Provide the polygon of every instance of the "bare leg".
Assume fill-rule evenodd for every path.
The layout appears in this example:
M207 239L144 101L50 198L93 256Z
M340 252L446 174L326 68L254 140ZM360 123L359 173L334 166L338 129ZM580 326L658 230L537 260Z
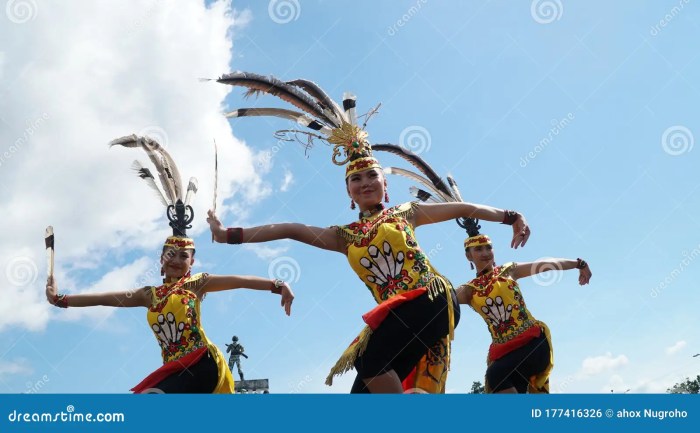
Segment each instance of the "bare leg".
M401 381L397 374L393 369L388 372L371 378L363 379L363 381L371 393L375 394L388 393L403 393L403 389Z

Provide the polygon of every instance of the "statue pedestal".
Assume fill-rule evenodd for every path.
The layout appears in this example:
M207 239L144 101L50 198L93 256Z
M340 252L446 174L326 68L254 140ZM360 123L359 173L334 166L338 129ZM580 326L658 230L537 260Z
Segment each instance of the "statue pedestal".
M235 384L234 389L236 393L247 394L269 394L269 386L268 379L261 379L247 380L239 381L234 378Z

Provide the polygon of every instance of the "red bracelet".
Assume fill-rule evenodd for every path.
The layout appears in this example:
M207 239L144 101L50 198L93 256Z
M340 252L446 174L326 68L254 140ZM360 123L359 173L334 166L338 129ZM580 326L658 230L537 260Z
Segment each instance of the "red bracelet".
M579 258L577 258L577 263L576 268L579 269L583 269L587 267L588 266L586 262L586 261L583 260Z
M56 294L53 299L53 305L58 307L61 308L68 308L68 296L64 294Z
M227 231L227 243L230 244L240 244L242 243L243 235L243 229L240 227L236 227L234 228L227 228L226 233Z

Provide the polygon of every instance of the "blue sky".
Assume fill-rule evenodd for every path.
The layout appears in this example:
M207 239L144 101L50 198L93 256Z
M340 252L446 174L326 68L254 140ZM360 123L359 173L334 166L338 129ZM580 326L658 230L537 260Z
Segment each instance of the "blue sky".
M169 152L203 183L197 202L198 271L279 276L291 280L297 296L291 318L285 317L275 296L241 290L210 295L203 305L203 321L208 337L221 347L237 334L250 358L243 363L247 378L269 378L272 393L347 392L354 377L348 373L329 388L322 384L328 370L362 326L360 315L373 307L372 299L340 255L285 241L253 247L210 245L202 217L211 202L211 138L225 148L219 162L223 173L220 214L228 226L290 221L322 226L345 223L355 218L344 189L342 168L330 164L330 149L321 142L305 154L301 145L276 141L272 132L290 126L282 120L240 119L225 123L218 111L251 106L285 106L273 98L243 100L241 90L195 80L238 70L316 81L337 101L345 90L357 94L359 114L381 103L380 112L367 124L370 142L400 144L420 153L439 173L453 173L466 200L520 211L528 218L533 234L525 249L509 249L510 228L483 222L482 227L495 241L497 262L528 261L544 257L586 258L594 274L590 286L577 286L576 271L552 273L520 282L530 312L551 327L555 354L553 393L658 392L698 372L697 289L700 250L699 181L690 171L699 163L695 142L699 135L700 57L692 48L700 29L700 12L693 0L647 2L499 1L452 3L419 1L393 2L351 1L234 2L235 14L226 15L222 4L190 6L193 19L166 5L147 4L110 24L131 29L132 51L116 49L126 42L118 31L97 39L96 61L80 63L86 54L77 30L66 24L67 13L38 2L32 20L9 19L0 34L31 41L31 31L65 34L63 64L29 56L3 36L0 46L0 77L14 84L7 94L17 102L35 97L13 116L9 104L0 104L8 155L0 168L0 187L5 189L14 222L2 231L3 288L20 305L37 305L0 325L0 392L125 392L160 364L160 354L141 310L86 313L56 311L41 303L45 273L41 237L46 224L56 227L59 274L73 292L124 282L129 289L151 274L160 238L166 235L160 208L135 205L153 201L145 185L132 181L127 166L137 151L109 151L101 143L145 128L167 137ZM465 392L483 376L489 337L484 322L465 307L455 338L448 392ZM23 223L16 191L24 186L14 173L61 160L63 147L111 171L90 171L91 182L77 180L72 189L28 188L30 222ZM463 232L452 222L418 228L418 240L437 268L457 286L473 277L462 251ZM98 83L74 116L59 117L63 111L35 91L22 63L40 65L46 74L78 73L75 90L104 73L118 89ZM46 113L46 124L64 129L47 137L31 134L19 151L8 148ZM392 204L410 200L407 180L391 177L388 183ZM155 63L142 81L128 66ZM64 164L55 164L54 177L78 176ZM29 278L15 276L17 265L28 262ZM400 160L379 154L384 165L404 165ZM54 23L48 30L38 29L41 20ZM92 11L106 23L107 11ZM184 50L176 41L192 44Z

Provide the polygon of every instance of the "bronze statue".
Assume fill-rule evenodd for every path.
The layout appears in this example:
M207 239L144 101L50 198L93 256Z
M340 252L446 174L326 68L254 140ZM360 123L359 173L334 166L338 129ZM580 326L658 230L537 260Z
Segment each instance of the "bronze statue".
M234 365L236 365L238 373L242 382L245 380L241 367L241 363L240 356L247 358L249 357L244 353L244 347L238 343L238 337L233 335L231 344L226 344L227 348L226 353L230 352L229 364L228 364L232 374Z

